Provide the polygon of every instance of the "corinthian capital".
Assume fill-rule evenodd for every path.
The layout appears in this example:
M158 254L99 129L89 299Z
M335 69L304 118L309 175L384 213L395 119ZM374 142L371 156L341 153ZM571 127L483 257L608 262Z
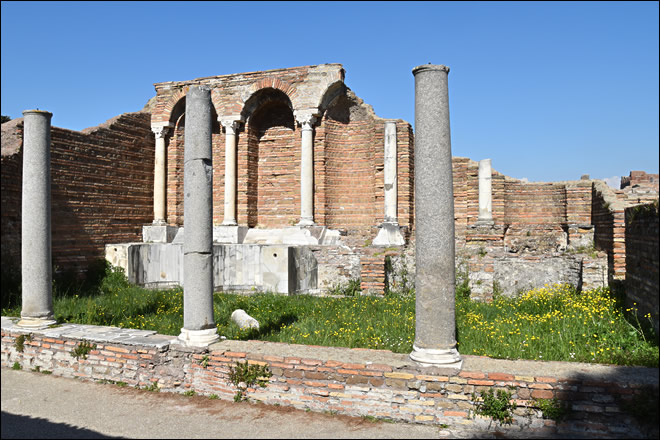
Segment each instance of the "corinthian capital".
M311 130L318 117L318 110L314 109L308 109L310 110L305 110L295 111L295 117L296 121L300 124L303 130Z
M157 139L164 138L167 136L169 130L169 126L152 126L151 129Z

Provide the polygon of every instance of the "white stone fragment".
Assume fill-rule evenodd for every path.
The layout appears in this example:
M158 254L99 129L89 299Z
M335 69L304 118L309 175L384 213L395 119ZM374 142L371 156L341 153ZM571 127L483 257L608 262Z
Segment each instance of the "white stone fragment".
M258 330L260 327L259 322L254 318L249 315L242 309L236 309L231 315L231 320L237 324L240 329L253 328Z

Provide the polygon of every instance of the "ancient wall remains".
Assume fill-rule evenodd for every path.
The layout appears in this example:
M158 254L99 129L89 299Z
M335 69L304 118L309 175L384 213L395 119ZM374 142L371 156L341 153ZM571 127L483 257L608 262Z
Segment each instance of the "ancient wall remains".
M654 324L656 333L658 333L660 284L660 275L659 271L660 261L658 204L657 199L654 203L625 208L626 276L625 282L626 294L626 307L637 309L640 320L646 321L645 315L650 315Z
M129 113L114 118L101 125L78 132L57 127L51 128L51 192L53 264L60 269L77 271L86 268L89 263L103 257L105 244L141 240L141 227L153 219L153 193L154 139L150 127L150 113ZM11 261L20 262L22 157L22 118L2 124L2 251L3 263Z
M152 125L170 124L172 132L169 138L167 174L167 222L172 225L182 225L182 196L183 182L182 153L185 125L184 103L186 89L194 84L205 84L213 88L214 119L228 117L242 121L237 137L237 220L240 225L263 228L279 228L294 225L300 220L301 189L301 127L296 115L301 108L312 107L319 113L314 126L314 220L318 224L359 236L363 240L373 238L375 228L383 219L383 167L384 119L378 118L370 107L343 85L343 70L340 65L331 64L203 78L185 82L156 84L157 97L152 116ZM399 222L402 226L413 226L412 127L400 119L397 123L398 140ZM226 134L219 123L213 126L214 209L214 224L222 224L224 202L225 138ZM312 98L303 96L303 90L320 101L304 102Z
M204 349L184 348L174 343L173 337L142 330L121 330L121 335L107 328L66 324L57 328L33 331L28 341L27 331L18 329L3 317L1 362L4 369L16 363L26 370L38 367L55 375L89 381L107 380L144 388L156 385L161 392L183 393L188 391L207 396L214 394L223 400L232 401L236 391L228 380L229 369L237 362L268 366L272 374L266 387L247 391L249 399L263 403L317 411L428 424L460 425L483 432L488 430L491 419L471 416L475 407L471 394L489 390L511 390L514 406L512 426L497 427L503 436L525 433L531 437L601 438L657 438L657 425L639 424L634 404L658 393L658 369L561 362L510 361L463 355L463 367L460 371L421 366L410 360L409 355L376 350L307 346L256 341L223 341ZM560 422L544 418L534 399L556 399L568 408L566 418ZM85 358L76 359L70 353L84 338L95 346ZM24 337L23 351L17 351L16 339Z

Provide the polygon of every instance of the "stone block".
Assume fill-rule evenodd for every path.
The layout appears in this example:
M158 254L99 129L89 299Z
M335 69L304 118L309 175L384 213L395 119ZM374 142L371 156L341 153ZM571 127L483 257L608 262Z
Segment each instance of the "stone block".
M145 225L142 229L142 236L143 242L148 243L171 243L176 235L179 228L175 226L165 225Z

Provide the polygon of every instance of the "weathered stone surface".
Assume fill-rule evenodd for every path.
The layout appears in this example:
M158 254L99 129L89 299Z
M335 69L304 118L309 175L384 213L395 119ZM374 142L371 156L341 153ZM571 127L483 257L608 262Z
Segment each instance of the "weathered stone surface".
M461 360L456 350L455 329L455 259L453 183L448 96L448 67L441 65L421 65L412 70L415 77L415 124L417 132L415 139L415 208L416 230L416 330L414 348L411 358L420 362L435 363L456 363Z
M260 325L258 321L254 318L249 315L242 309L237 309L232 312L231 316L231 320L241 329L259 329Z
M51 248L51 190L50 149L51 145L50 130L51 113L37 110L28 110L24 113L24 138L22 204L22 247L21 251L22 261L22 305L20 325L29 326L53 322Z

